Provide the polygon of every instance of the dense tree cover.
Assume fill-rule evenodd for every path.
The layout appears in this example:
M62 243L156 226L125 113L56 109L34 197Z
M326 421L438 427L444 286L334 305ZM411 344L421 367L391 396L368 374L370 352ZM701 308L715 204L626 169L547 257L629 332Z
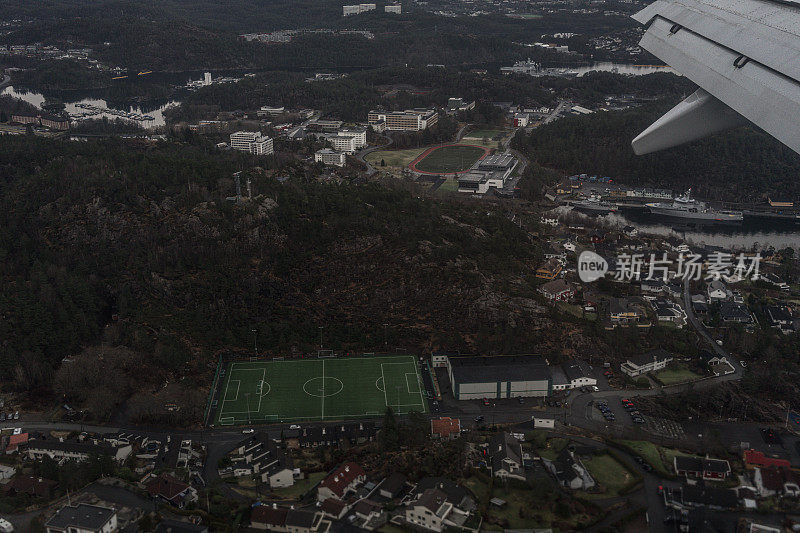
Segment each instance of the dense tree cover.
M565 174L583 173L607 175L627 184L657 186L679 190L691 187L700 197L717 200L756 202L766 200L767 196L794 197L800 196L800 184L797 180L797 170L800 166L800 157L765 133L750 127L736 129L676 148L644 156L635 156L629 142L672 106L676 101L663 101L620 112L602 112L587 116L565 118L534 130L529 134L517 134L513 145L542 165L556 169Z
M231 173L270 161L236 153L206 152L205 147L182 144L142 144L117 141L73 143L29 137L0 138L0 322L2 379L43 399L52 391L92 407L101 417L105 400L79 384L91 382L98 372L118 375L112 389L122 398L163 377L172 382L176 376L205 376L217 350L251 350L255 328L259 347L271 353L288 354L314 349L323 325L326 347L347 351L373 351L387 345L419 350L439 348L468 351L533 351L538 342L555 341L546 313L537 303L529 268L538 262L538 249L525 232L493 208L420 199L403 190L371 184L361 186L320 183L308 166L287 166L280 171L294 177L284 185L272 179L273 171L248 170L257 199L239 206L223 200L235 191ZM69 355L81 377L58 369ZM99 357L106 361L95 368L83 363ZM136 407L145 419L151 406Z
M35 8L28 2L14 0L0 5L0 17L7 20L22 18L25 22L0 40L0 45L40 42L68 47L88 46L93 49L92 57L110 65L142 70L255 69L277 70L342 69L386 66L440 64L468 66L489 65L495 66L527 57L543 61L570 62L578 58L539 48L524 47L514 43L535 41L540 35L560 31L574 31L596 35L618 28L632 27L634 23L626 17L552 14L540 19L514 19L500 15L449 18L420 11L399 16L387 15L380 10L355 17L341 17L341 4L330 1L244 0L225 2L173 0L151 4L124 0L37 2ZM374 40L355 35L309 34L298 36L289 43L267 44L242 40L240 33L293 28L360 29L374 32ZM91 74L77 69L73 75L91 78Z

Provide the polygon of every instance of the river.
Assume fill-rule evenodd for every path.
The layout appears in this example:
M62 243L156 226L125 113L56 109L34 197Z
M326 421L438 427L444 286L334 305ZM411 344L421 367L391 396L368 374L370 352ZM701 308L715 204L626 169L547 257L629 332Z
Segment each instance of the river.
M116 115L109 111L104 111L87 118L95 119L108 118L112 120L116 118L137 123L147 129L153 129L166 124L163 112L171 107L179 105L178 101L170 100L148 107L143 108L135 105L124 107L110 105L106 100L99 98L85 97L81 99L69 102L64 102L66 111L72 116L86 113L88 111L77 104L90 105L105 110L116 110L128 113L152 116L153 120L144 121L131 119L123 116ZM18 91L11 85L0 91L0 95L8 95L23 100L40 109L46 98L43 94L32 92Z

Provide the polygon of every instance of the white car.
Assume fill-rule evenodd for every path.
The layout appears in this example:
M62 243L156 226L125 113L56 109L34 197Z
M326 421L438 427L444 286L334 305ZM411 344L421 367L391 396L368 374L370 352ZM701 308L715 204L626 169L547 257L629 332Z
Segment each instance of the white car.
M596 386L592 386L592 391L595 392L599 392L599 388L595 385Z
M242 434L250 434L254 433L254 429L250 428L242 430Z
M293 424L289 426L289 429L296 430L302 429L301 428L299 425Z
M13 526L8 520L0 518L0 532L5 533L12 533L14 532L14 528Z

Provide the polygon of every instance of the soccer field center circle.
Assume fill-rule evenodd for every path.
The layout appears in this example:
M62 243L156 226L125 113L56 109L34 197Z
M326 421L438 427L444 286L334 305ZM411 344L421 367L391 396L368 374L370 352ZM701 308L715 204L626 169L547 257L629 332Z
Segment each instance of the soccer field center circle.
M343 382L337 378L331 377L316 377L304 382L303 389L306 394L317 397L328 397L333 396L341 392L344 388Z
M316 421L382 416L388 406L400 414L415 412L427 412L426 392L414 355L362 357L245 361L231 363L220 386L218 405L214 420L221 425L230 425L259 422Z
M421 154L416 157L408 166L410 170L416 173L426 175L439 175L454 176L468 171L476 162L481 160L488 156L491 150L486 147L478 145L457 143L449 143L431 147L427 149ZM417 167L417 165L437 151L448 148L454 148L456 147L471 148L483 150L482 154L466 168L455 171L444 171L422 170Z

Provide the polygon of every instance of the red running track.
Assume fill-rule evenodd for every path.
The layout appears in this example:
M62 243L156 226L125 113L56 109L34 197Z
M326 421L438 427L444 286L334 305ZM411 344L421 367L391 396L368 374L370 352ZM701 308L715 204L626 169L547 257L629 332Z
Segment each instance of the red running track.
M417 164L424 159L434 151L444 147L467 146L477 148L484 150L483 155L477 160L479 161L483 159L489 154L491 150L483 146L458 143L448 143L439 145L429 148L412 161L408 166L408 168L417 173L427 175L431 175L454 176L469 170L467 169L461 171L448 173L444 172L435 172L423 171L416 168Z

